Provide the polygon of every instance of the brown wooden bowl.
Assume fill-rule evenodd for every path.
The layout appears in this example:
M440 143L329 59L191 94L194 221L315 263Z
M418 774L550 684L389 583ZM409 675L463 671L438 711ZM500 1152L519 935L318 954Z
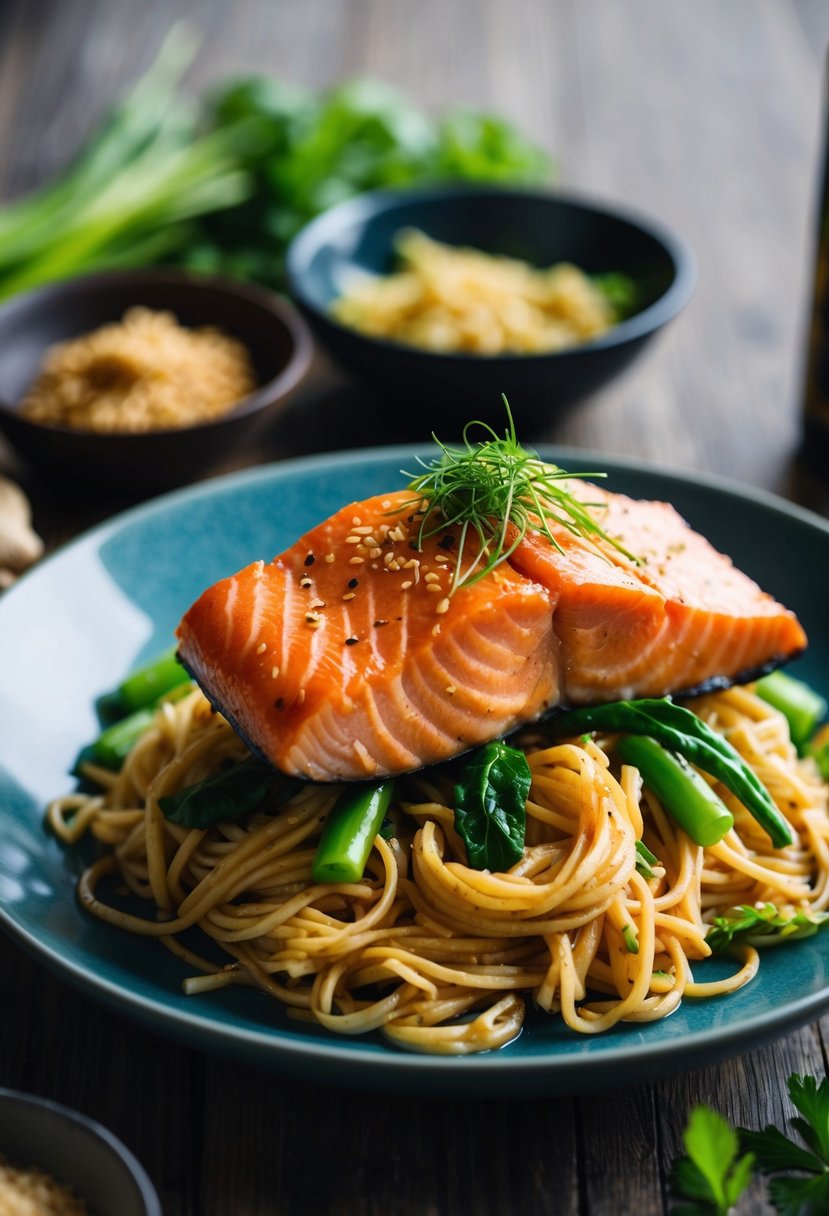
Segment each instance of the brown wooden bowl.
M263 289L171 269L103 273L55 284L11 299L0 308L0 428L16 449L46 478L54 478L83 490L146 494L184 484L204 474L275 415L305 375L310 364L313 342L306 324L289 302ZM223 415L209 421L179 428L135 433L105 433L37 423L23 416L17 406L39 371L47 348L118 320L132 306L172 311L184 327L215 326L245 344L252 359L260 386Z

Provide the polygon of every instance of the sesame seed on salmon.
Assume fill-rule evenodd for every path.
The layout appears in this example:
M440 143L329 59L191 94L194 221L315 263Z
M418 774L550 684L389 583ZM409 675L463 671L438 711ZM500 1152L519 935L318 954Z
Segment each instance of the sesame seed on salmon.
M677 693L739 682L797 655L807 642L797 619L690 528L669 504L634 500L580 483L579 494L602 505L601 526L638 560L632 560L608 543L553 528L558 550L546 536L529 530L509 558L481 577L450 593L461 530L450 526L417 543L418 517L407 489L347 505L268 563L256 562L207 589L185 615L177 631L180 657L215 705L254 749L282 772L317 781L355 780L408 771L443 760L535 720L556 707Z

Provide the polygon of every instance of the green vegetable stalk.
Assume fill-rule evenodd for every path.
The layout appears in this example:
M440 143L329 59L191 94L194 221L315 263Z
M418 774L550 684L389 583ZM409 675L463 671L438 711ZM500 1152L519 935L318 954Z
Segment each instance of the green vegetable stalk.
M781 671L776 671L759 680L756 685L756 694L784 714L788 722L792 741L801 755L827 712L827 701L803 682Z
M118 686L117 697L125 712L131 712L157 702L159 698L173 689L191 681L190 676L183 666L177 660L175 647L172 647L151 662L134 672Z
M394 780L387 779L379 782L362 783L347 788L329 814L313 860L312 875L315 882L322 883L357 882L362 878L369 855L387 812L393 794Z
M696 844L710 846L720 841L733 825L733 816L711 788L683 756L669 752L648 736L625 736L618 742L617 750L623 760L639 769L643 779L659 798L665 808Z
M775 804L768 791L727 740L690 711L674 704L668 697L660 699L646 699L616 702L557 714L549 720L549 728L556 733L575 736L590 731L649 736L668 750L683 756L697 768L721 781L741 802L778 848L791 844L793 838L791 828Z

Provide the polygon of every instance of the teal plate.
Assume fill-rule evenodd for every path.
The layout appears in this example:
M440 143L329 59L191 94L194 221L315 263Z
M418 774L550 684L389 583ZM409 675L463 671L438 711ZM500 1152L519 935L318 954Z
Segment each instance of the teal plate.
M317 1081L396 1091L495 1096L584 1090L631 1083L732 1055L811 1020L829 1007L829 933L766 952L757 980L732 996L704 1002L687 1002L661 1023L622 1026L602 1036L581 1036L568 1031L559 1018L531 1014L518 1041L497 1052L460 1059L402 1054L376 1037L340 1038L290 1021L274 1002L250 989L187 998L181 991L182 964L156 943L120 933L84 914L75 901L75 881L82 863L79 850L62 848L43 828L45 802L73 785L67 773L80 747L97 733L94 701L133 667L167 647L182 612L208 584L255 559L272 556L342 504L401 484L400 469L414 469L415 449L397 448L328 456L266 467L184 490L123 514L85 535L37 567L0 600L0 920L12 936L65 978L151 1028L190 1045ZM609 488L640 497L670 499L689 521L778 598L798 612L812 640L808 651L793 669L826 693L829 686L829 524L768 495L737 489L715 480L665 472L584 452L556 451L546 453L571 469L606 468ZM699 978L714 977L708 963L698 968Z

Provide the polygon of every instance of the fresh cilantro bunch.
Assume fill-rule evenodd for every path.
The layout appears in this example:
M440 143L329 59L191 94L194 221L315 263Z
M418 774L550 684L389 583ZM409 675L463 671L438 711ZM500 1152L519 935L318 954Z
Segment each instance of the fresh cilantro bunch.
M829 1078L818 1084L814 1077L793 1075L788 1080L788 1093L799 1114L789 1121L804 1143L791 1139L772 1124L759 1132L741 1128L736 1132L725 1119L705 1105L693 1109L682 1140L687 1154L676 1161L671 1179L671 1192L681 1202L673 1208L673 1216L729 1216L748 1184L755 1168L771 1178L768 1184L769 1197L779 1216L825 1216L829 1211Z

